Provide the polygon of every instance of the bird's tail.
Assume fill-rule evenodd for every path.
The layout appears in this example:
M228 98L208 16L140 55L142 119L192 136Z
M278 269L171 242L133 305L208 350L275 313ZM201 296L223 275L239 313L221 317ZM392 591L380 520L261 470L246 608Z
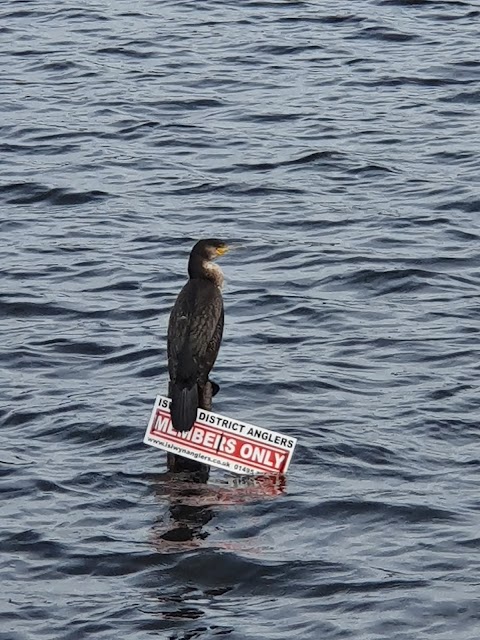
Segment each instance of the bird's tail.
M171 402L170 411L171 415L172 425L177 431L182 432L189 431L193 425L196 419L199 402L198 389L196 382L191 386L181 382L172 383L170 388Z

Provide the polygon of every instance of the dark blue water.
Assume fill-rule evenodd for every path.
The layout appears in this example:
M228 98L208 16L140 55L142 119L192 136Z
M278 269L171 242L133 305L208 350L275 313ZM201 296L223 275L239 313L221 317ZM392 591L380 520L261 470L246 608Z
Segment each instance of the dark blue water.
M480 203L480 5L472 0L367 0L327 2L252 0L72 2L5 0L0 7L0 308L1 640L243 639L476 640L480 637L479 365ZM221 386L214 410L300 439L285 485L267 478L252 485L215 470L206 486L166 474L165 455L141 443L155 394L166 391L166 326L169 309L185 279L187 255L196 238L219 236L243 246L224 258L226 331L214 378Z

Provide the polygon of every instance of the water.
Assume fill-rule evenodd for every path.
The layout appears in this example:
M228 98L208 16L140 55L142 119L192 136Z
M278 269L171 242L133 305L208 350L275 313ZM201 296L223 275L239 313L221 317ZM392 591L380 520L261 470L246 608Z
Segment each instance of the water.
M1 640L211 639L218 636L233 639L478 640L480 632L479 559L479 256L480 5L464 0L252 1L41 2L6 0L0 7L1 361ZM226 331L214 378L222 385L214 410L300 438L286 483L265 479L252 485L215 470L206 486L166 475L164 454L141 444L155 393L166 391L166 322L174 297L185 280L187 254L197 237L220 236L243 246L224 258Z

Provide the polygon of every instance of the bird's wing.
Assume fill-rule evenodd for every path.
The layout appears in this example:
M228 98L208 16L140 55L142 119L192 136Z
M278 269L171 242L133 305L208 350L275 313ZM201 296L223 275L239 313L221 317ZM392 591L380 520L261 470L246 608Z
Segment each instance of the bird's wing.
M206 280L195 279L189 281L183 288L178 297L171 312L168 331L168 355L170 379L176 379L179 372L185 379L193 376L197 378L207 376L215 360L220 344L223 328L223 302L220 290L212 283Z
M206 381L211 370L214 364L218 354L222 340L224 324L224 317L223 302L222 302L220 315L219 315L217 323L210 341L208 345L200 367L200 378L204 381Z

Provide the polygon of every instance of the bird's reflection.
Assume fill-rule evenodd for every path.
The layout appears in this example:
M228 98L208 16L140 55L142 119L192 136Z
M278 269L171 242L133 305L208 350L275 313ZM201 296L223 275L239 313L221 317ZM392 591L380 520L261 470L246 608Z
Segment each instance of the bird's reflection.
M236 476L223 479L219 483L203 481L202 474L196 470L191 472L186 471L178 472L169 471L152 478L155 495L159 503L168 504L168 512L157 520L153 528L151 541L159 552L176 552L202 546L210 534L206 527L218 510L255 501L271 500L285 493L285 477L281 475L273 476Z
M215 542L207 542L211 532L208 526L220 510L252 502L274 499L285 492L285 476L238 476L225 478L222 473L207 481L197 469L192 471L170 471L153 476L151 480L155 496L162 507L167 507L152 527L150 540L155 549L162 554L194 550L207 546L214 547L235 552L239 550L235 541L227 540L219 541L216 535L211 539ZM219 588L206 589L200 581L199 585L182 583L176 584L173 589L163 589L155 597L160 609L155 612L162 620L175 624L194 625L187 629L182 628L181 635L172 635L171 638L181 639L204 637L206 611L204 602L229 590L229 586L223 585ZM220 632L227 634L232 632L231 627L215 627L215 635ZM248 539L248 550L253 550L251 539ZM202 626L197 626L202 619Z

